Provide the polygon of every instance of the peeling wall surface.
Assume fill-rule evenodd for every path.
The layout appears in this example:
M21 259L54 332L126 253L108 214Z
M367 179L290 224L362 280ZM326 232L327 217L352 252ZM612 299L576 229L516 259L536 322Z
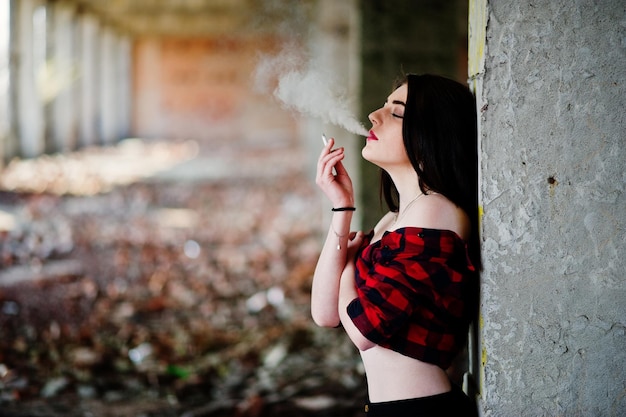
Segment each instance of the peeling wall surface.
M626 416L626 79L626 4L622 1L546 0L532 1L501 0L489 2L472 2L487 8L484 68L476 77L478 105L481 110L481 190L484 269L482 279L480 408L483 416Z

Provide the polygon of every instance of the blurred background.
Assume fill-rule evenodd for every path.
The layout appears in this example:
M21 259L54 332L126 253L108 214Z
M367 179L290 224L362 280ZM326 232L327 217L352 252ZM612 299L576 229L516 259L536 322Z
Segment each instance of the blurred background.
M288 416L359 415L365 398L364 376L357 353L340 330L316 329L308 315L310 280L326 229L328 207L312 182L323 131L349 150L348 165L358 189L359 209L354 228L371 228L380 212L376 169L359 161L362 137L335 124L321 109L339 104L368 129L367 114L384 103L395 79L404 72L432 72L467 82L468 3L458 0L331 1L193 0L0 0L0 326L0 415L101 416ZM302 78L315 72L319 85L297 87L293 99L312 98L299 112L273 93L285 75L295 73ZM260 65L269 62L269 76L260 80Z

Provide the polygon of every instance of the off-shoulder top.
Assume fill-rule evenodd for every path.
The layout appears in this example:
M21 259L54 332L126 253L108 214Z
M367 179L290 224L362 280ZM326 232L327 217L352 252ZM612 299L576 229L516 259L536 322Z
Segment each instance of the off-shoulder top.
M356 268L355 279L358 296L347 307L348 313L354 324L366 338L379 345L416 359L437 365L443 369L447 369L465 343L469 326L477 302L478 276L469 258L466 243L453 231L412 227L406 227L391 231L386 231L379 241L372 243L373 231L366 237L356 256L355 264Z

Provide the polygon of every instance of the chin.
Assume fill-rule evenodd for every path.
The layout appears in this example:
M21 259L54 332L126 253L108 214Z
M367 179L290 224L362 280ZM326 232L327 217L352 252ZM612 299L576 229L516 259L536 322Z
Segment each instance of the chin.
M362 148L361 153L362 157L366 160L370 162L372 162L368 154L369 154L369 150L367 146L366 144L366 146Z
M370 155L370 153L366 146L365 148L362 149L361 154L364 160L365 160L379 167L381 167L381 166L378 160Z

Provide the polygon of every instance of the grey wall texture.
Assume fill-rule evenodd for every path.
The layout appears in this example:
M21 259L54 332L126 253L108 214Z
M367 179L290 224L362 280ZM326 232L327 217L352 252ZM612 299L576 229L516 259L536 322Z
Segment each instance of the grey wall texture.
M484 67L474 76L480 113L482 225L484 266L482 285L480 338L481 382L480 408L483 416L626 416L626 33L626 3L622 0L502 0L492 1L470 1L470 8L486 8L486 19L476 20L480 13L470 9L470 38L484 31Z

